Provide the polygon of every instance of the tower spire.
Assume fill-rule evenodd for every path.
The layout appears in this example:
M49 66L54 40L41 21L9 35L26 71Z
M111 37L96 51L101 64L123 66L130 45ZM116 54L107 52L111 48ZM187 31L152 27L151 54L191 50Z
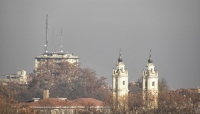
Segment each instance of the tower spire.
M152 50L150 48L150 56L151 58L151 54Z
M121 47L120 50L119 55L118 62L122 62L123 61L121 55Z
M45 38L46 41L44 46L45 48L45 53L48 53L48 49L47 51L48 47L47 49L48 45L48 14L46 14L46 40Z
M153 58L152 60L151 55L152 50L150 50L150 52L148 62L151 63L153 62Z
M121 49L120 47L119 55L121 58Z
M62 41L63 38L62 33L62 29L61 27L61 32L60 45L60 53L63 53L63 49L61 48L63 48Z

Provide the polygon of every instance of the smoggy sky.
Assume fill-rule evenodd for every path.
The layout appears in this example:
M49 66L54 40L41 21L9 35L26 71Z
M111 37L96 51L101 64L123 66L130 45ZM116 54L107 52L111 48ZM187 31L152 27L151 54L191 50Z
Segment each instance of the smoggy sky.
M34 67L34 57L40 55L44 52L45 36L45 28L46 14L49 14L49 25L48 29L49 47L49 52L59 50L61 26L63 29L63 40L64 50L80 57L80 63L82 67L94 69L99 77L103 76L107 77L107 82L111 85L112 68L116 66L120 48L121 48L123 61L128 69L129 73L129 83L133 80L137 81L142 75L142 71L146 66L150 49L152 49L152 57L154 61L154 64L158 70L160 80L163 76L167 81L171 89L183 88L197 88L200 84L200 12L200 0L168 0L164 1L156 0L148 0L144 1L138 0L67 0L34 0L30 1L26 0L0 0L0 75L16 73L17 69L23 69L32 74Z

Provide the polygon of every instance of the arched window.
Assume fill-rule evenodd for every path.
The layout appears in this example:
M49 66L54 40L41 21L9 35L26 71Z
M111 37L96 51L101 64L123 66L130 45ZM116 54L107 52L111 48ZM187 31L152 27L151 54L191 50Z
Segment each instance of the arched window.
M152 85L153 86L155 86L155 82L153 80Z

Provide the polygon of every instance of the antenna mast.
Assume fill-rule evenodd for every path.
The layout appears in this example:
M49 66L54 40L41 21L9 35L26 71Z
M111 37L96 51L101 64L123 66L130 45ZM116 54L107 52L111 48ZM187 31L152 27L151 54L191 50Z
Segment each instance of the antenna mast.
M45 45L45 53L48 53L47 47L48 45L48 14L46 14L46 41L44 47Z
M63 49L61 48L63 48L62 41L63 37L62 36L62 29L61 27L61 32L60 45L60 53L63 53Z
M54 47L53 43L54 39L54 28L53 26L53 30L52 41L52 51L54 51Z

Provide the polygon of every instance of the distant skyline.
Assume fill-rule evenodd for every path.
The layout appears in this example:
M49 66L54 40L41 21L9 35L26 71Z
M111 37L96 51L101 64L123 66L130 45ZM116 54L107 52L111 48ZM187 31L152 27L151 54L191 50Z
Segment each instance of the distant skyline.
M169 85L170 89L187 88L197 88L200 84L200 73L199 75L200 66L200 1L177 0L157 1L153 0L149 1L144 1L128 0L124 1L118 0L113 1L103 0L98 1L90 0L70 0L42 0L44 1L36 0L32 1L20 0L1 0L0 5L0 75L17 73L17 68L26 70L28 73L32 73L34 69L34 57L44 54L46 13L49 15L49 20L48 35L49 43L48 51L59 51L61 32L62 27L63 45L63 51L68 52L80 57L80 61L81 67L94 69L99 77L103 76L107 78L107 83L111 85L112 68L116 66L120 48L121 48L123 61L129 72L129 83L133 80L136 81L142 76L142 72L148 62L150 48L152 52L153 63L158 71L159 79L165 78Z

